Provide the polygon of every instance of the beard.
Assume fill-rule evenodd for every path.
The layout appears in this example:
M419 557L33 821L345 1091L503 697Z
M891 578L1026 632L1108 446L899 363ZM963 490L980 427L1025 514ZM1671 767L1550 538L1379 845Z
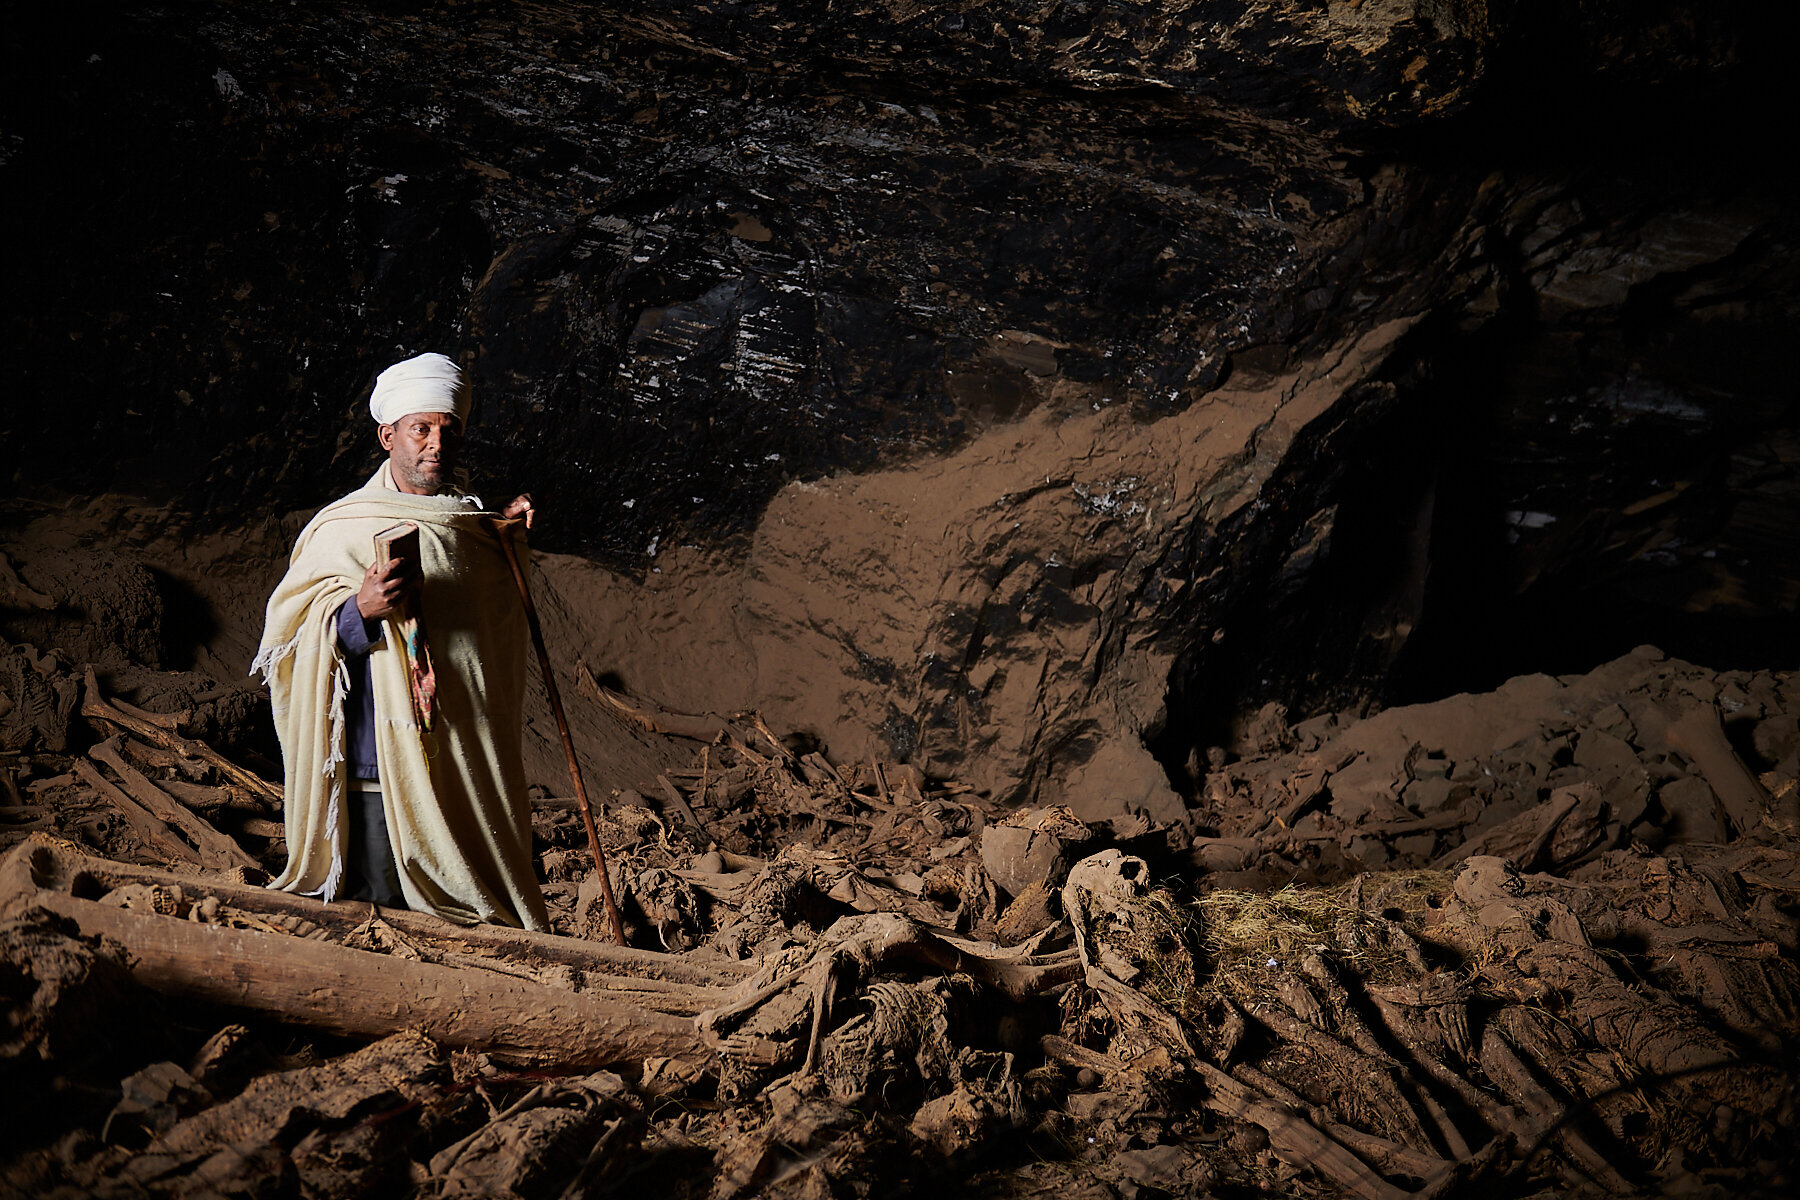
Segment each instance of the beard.
M442 491L449 485L454 473L454 463L441 460L432 462L416 461L397 465L398 472L408 486L432 494Z

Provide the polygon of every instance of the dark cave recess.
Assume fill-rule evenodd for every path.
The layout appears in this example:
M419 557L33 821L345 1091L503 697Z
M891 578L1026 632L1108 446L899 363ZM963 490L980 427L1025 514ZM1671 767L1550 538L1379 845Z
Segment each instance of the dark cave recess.
M1232 717L1273 699L1293 718L1431 700L1459 692L1487 690L1520 673L1578 673L1645 644L1716 669L1792 668L1800 659L1800 444L1792 385L1795 298L1784 249L1757 245L1720 263L1683 294L1729 295L1724 312L1682 309L1665 295L1659 315L1634 296L1630 320L1549 327L1529 315L1488 321L1472 333L1450 322L1422 327L1358 422L1322 426L1301 442L1255 526L1220 535L1275 582L1257 601L1222 602L1215 641L1193 642L1172 673L1170 722L1157 745L1165 763L1182 763L1194 747L1224 743Z
M1295 720L1340 708L1362 710L1493 688L1515 674L1582 672L1645 643L1717 669L1792 668L1800 659L1800 350L1800 268L1793 253L1800 230L1785 162L1767 152L1762 113L1784 126L1799 115L1770 41L1724 37L1726 63L1697 76L1677 71L1622 79L1541 38L1512 43L1462 114L1439 124L1370 133L1355 142L1362 164L1398 161L1441 173L1480 169L1551 182L1560 195L1526 225L1489 229L1489 247L1502 281L1479 315L1445 309L1424 325L1389 373L1398 386L1365 409L1366 425L1312 431L1333 448L1292 457L1291 507L1277 506L1246 542L1276 583L1267 597L1222 605L1217 642L1192 641L1171 675L1169 722L1152 742L1176 780L1193 749L1228 742L1233 718L1273 699ZM1614 242L1618 258L1695 234L1720 239L1701 262L1673 254L1670 270L1619 280L1606 304L1570 306L1540 295L1544 246ZM1791 33L1796 17L1768 15Z

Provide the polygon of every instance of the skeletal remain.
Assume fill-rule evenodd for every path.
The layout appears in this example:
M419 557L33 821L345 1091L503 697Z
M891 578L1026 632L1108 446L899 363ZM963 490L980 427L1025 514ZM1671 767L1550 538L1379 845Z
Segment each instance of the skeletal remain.
M1129 900L1142 896L1148 891L1150 878L1148 864L1141 858L1126 855L1116 849L1108 849L1083 859L1070 868L1064 891L1075 889L1089 897L1085 908L1090 912L1115 912Z
M1149 873L1145 861L1110 848L1073 865L1062 891L1062 903L1072 927L1086 983L1099 997L1118 1025L1124 1058L1139 1058L1159 1048L1176 1064L1186 1064L1198 1057L1182 1025L1174 1016L1125 983L1109 970L1094 942L1093 914L1115 917L1127 923L1132 919L1130 903L1149 889Z
M659 867L654 867L639 874L632 891L633 897L665 949L677 953L693 948L700 940L701 928L696 899L690 886L673 872Z
M1468 1003L1473 991L1465 978L1450 972L1435 971L1414 982L1390 986L1366 985L1365 990L1391 1029L1404 1028L1410 1037L1431 1048L1436 1054L1461 1062L1471 1062L1474 1053L1468 1025Z
M951 1077L955 1051L949 1037L949 1019L945 997L932 988L883 979L865 989L860 999L868 1010L847 1022L826 1041L822 1056L822 1073L835 1098L847 1104L856 1102L887 1073L904 1069L926 1081L944 1081Z

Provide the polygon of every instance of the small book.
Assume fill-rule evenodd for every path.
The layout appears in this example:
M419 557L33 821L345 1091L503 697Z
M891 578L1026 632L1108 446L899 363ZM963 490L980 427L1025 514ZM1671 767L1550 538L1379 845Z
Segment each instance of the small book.
M375 561L379 564L394 559L411 560L416 566L420 559L420 536L418 524L405 520L374 535Z
M413 714L419 730L429 733L433 726L435 707L435 673L416 602L408 599L394 616L400 636L400 644L406 656ZM395 559L412 561L416 569L420 563L420 529L416 523L408 521L399 523L376 534L373 539L376 562L383 563Z

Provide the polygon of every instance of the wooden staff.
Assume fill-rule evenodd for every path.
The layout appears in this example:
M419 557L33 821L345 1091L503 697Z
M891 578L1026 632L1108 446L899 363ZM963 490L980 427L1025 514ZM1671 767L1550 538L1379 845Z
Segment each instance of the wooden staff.
M492 524L519 591L550 704L555 717L575 789L578 805L599 875L607 917L614 940L620 947L627 944L604 856L597 833L565 712L563 708L533 600L511 538L510 527L514 521L494 519Z

